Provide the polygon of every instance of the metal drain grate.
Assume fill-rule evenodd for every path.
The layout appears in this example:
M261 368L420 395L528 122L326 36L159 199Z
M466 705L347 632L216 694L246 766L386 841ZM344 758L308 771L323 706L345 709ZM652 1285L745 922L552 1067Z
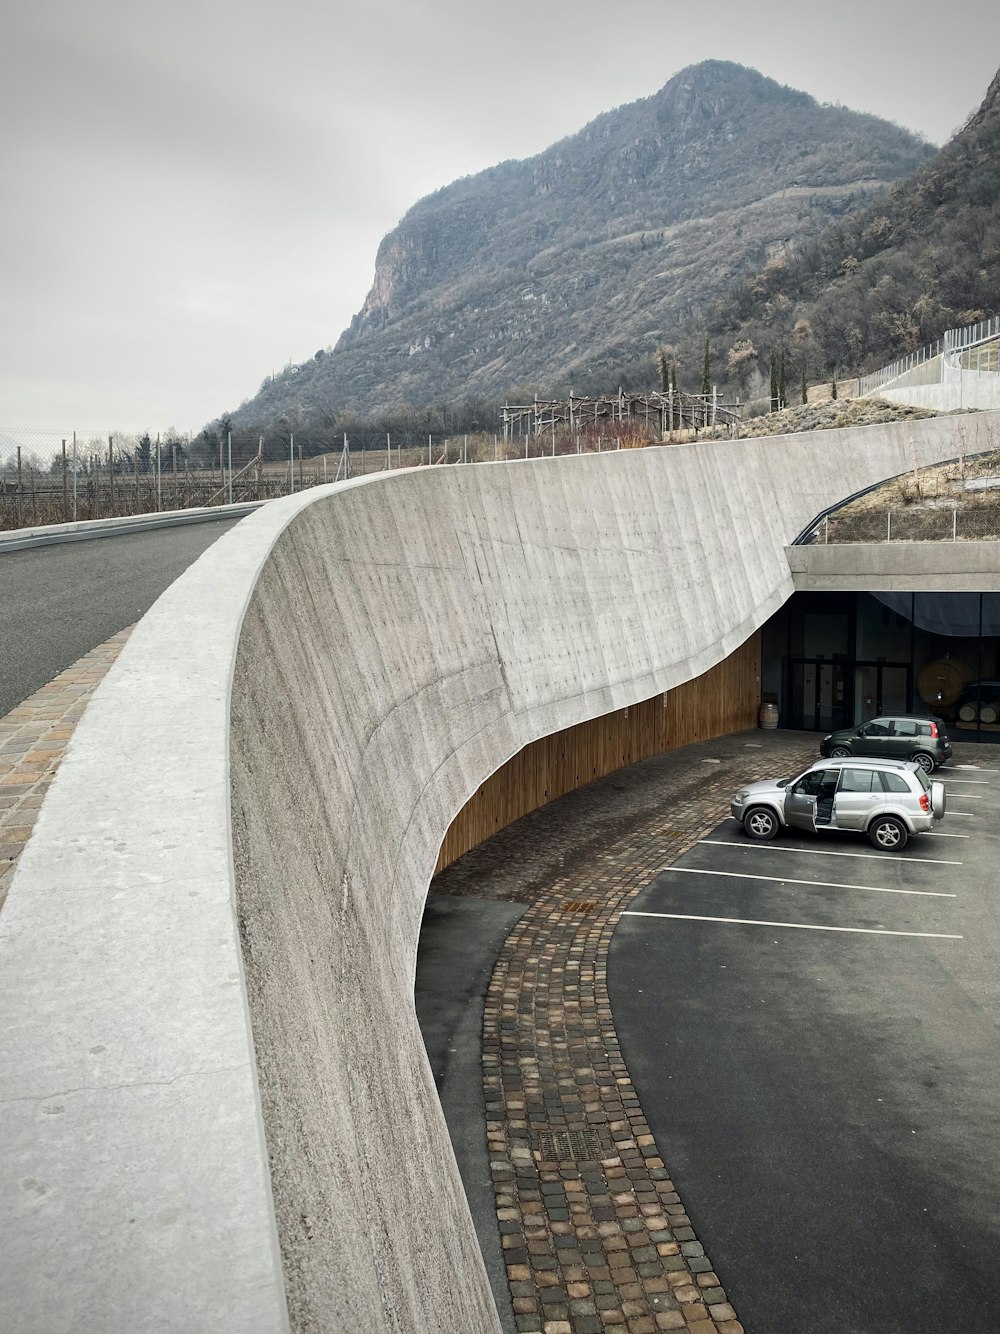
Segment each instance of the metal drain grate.
M593 913L596 909L596 902L570 901L563 904L563 911L567 913L582 914L586 914Z
M575 1162L600 1160L613 1152L613 1144L607 1132L589 1131L564 1131L538 1132L535 1137L536 1155L542 1161L558 1162L567 1161Z

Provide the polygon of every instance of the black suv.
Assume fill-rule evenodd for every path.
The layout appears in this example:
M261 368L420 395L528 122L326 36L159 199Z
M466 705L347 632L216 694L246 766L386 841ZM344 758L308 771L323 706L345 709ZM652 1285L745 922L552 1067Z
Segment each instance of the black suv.
M952 747L941 720L927 716L895 715L876 718L858 727L840 730L824 737L820 747L820 754L828 758L858 756L916 761L928 774L952 757Z

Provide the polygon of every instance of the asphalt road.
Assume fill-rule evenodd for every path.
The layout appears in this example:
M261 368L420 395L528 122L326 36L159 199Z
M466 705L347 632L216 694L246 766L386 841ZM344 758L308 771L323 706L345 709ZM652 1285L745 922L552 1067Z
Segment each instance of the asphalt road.
M675 916L623 916L608 958L610 1000L626 1061L653 1130L699 1236L748 1330L782 1334L995 1334L1000 1327L1000 1017L999 771L946 768L949 814L938 835L915 839L901 855L876 853L862 836L787 834L772 845L753 845L729 821L660 875L632 905L632 912Z
M238 520L228 519L155 530L151 532L60 544L16 552L0 553L0 718L87 652L137 620L174 579Z

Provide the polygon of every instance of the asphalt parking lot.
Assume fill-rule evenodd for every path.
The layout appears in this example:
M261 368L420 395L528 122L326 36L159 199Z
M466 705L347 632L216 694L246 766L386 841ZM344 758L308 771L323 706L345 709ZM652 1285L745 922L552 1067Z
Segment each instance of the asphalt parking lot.
M1000 752L964 745L955 762L936 775L947 787L948 815L935 834L914 838L901 854L876 851L863 835L785 833L773 844L752 843L730 818L671 865L632 903L613 936L607 969L610 1000L626 1061L650 1124L699 1234L748 1330L763 1334L944 1334L1000 1330L1000 980Z

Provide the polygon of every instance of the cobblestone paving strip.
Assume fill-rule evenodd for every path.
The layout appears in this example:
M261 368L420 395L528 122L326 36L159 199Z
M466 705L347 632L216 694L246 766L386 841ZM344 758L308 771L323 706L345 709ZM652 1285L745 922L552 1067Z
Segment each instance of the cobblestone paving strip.
M4 903L18 857L28 841L46 793L91 695L116 659L130 634L131 626L88 653L0 719L0 910Z
M433 883L436 892L535 899L508 938L493 974L485 1008L483 1046L488 1145L500 1229L517 1328L523 1334L651 1334L663 1330L687 1330L691 1334L742 1334L743 1327L697 1237L644 1117L618 1045L606 985L608 949L621 914L650 880L726 817L731 793L743 782L799 769L816 758L816 739L796 732L771 735L763 745L746 732L663 756L602 780L527 817L457 862ZM589 848L584 858L570 855L573 832Z

